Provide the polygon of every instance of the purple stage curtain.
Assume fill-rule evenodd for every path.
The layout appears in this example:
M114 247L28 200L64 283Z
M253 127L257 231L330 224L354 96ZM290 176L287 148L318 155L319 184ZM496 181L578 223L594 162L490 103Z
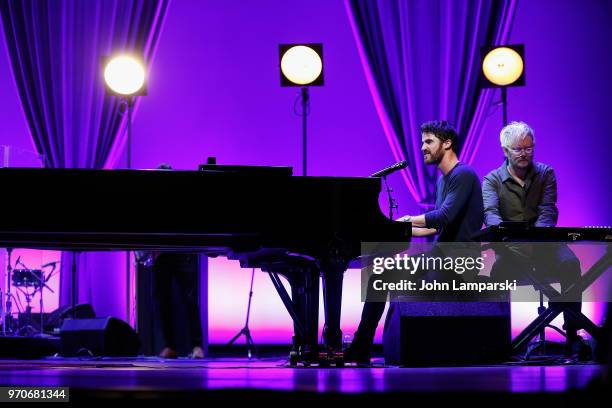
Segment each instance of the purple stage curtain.
M481 46L504 44L508 39L517 0L344 0L371 93L386 136L396 160L407 160L410 166L402 174L415 201L424 209L430 208L434 201L436 169L422 162L420 124L428 120L443 119L455 124L460 137L460 160L470 164L479 145L480 132L495 91L479 89L480 51Z
M0 12L4 35L16 84L34 144L39 153L46 157L46 167L59 168L111 168L120 155L125 138L126 115L121 115L119 98L106 95L102 73L102 57L121 51L133 52L143 56L145 63L150 65L158 42L170 0L0 0ZM92 303L99 314L108 314L126 318L125 253L89 253L80 255L78 263L78 301ZM60 304L70 304L70 269L72 257L65 253L62 257L61 289ZM84 217L96 217L83 209ZM116 197L120 202L125 197Z

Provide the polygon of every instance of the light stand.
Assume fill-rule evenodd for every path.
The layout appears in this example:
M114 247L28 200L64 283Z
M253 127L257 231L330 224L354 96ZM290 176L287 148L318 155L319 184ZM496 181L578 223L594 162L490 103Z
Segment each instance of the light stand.
M255 344L250 333L249 324L250 314L253 292L253 287L255 271L253 267L252 272L248 301L247 311L245 325L232 339L228 342L227 347L231 347L243 334L245 336L247 352L248 359L251 359L253 355L257 358L258 354Z
M127 112L127 168L130 169L132 168L132 121L134 105L134 96L126 96Z
M134 105L134 97L130 95L126 97L127 113L127 169L132 169L132 120ZM131 284L132 280L131 271L131 252L127 251L126 254L126 320L130 322L131 304Z
M309 91L308 87L301 87L301 96L302 110L301 114L302 118L302 175L305 176L307 175L307 117L309 113Z
M507 118L507 87L503 86L505 87L501 87L502 108L503 116L503 124L504 128L508 123Z
M309 113L309 86L323 86L323 51L322 44L316 43L311 43L307 44L279 44L280 76L282 87L301 87L300 91L302 124L302 176L307 176L307 117ZM294 103L294 112L296 113Z
M501 88L501 93L503 116L503 125L506 126L508 122L507 113L507 87L512 86L521 86L525 85L524 46L521 44L507 45L481 48L482 67L481 74L481 87L488 88Z

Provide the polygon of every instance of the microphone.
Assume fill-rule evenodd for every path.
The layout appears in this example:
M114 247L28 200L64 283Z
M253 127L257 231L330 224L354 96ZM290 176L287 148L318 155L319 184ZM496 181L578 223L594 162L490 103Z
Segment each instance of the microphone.
M390 166L377 172L373 173L370 177L383 177L388 175L394 172L405 168L408 166L408 162L404 160Z

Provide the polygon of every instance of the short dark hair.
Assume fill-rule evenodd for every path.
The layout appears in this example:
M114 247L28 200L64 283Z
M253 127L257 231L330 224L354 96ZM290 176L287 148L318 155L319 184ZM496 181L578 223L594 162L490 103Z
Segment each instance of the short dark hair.
M457 148L458 140L458 135L454 127L448 121L440 120L436 120L423 123L420 128L421 133L430 133L434 135L443 142L447 140L451 140L451 149L456 153L458 152Z

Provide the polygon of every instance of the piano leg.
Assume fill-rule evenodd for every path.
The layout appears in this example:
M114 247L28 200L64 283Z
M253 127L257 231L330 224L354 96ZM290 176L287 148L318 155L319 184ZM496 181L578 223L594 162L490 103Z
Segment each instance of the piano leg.
M300 335L294 323L294 330L295 334L294 341L294 346L297 346L316 354L318 349L318 333L319 289L319 271L315 266L302 268L294 273L288 274L288 277L291 287L293 303L296 314L304 329L303 335Z
M346 268L335 266L322 269L323 283L323 290L325 313L325 324L323 333L324 343L328 348L338 351L342 351L342 333L340 328L341 312L342 296L343 276Z
M319 299L319 270L314 264L292 268L267 268L273 283L294 323L293 350L299 357L299 361L315 361L318 353L318 331ZM287 292L281 282L277 274L281 274L287 278L291 287L291 298Z

